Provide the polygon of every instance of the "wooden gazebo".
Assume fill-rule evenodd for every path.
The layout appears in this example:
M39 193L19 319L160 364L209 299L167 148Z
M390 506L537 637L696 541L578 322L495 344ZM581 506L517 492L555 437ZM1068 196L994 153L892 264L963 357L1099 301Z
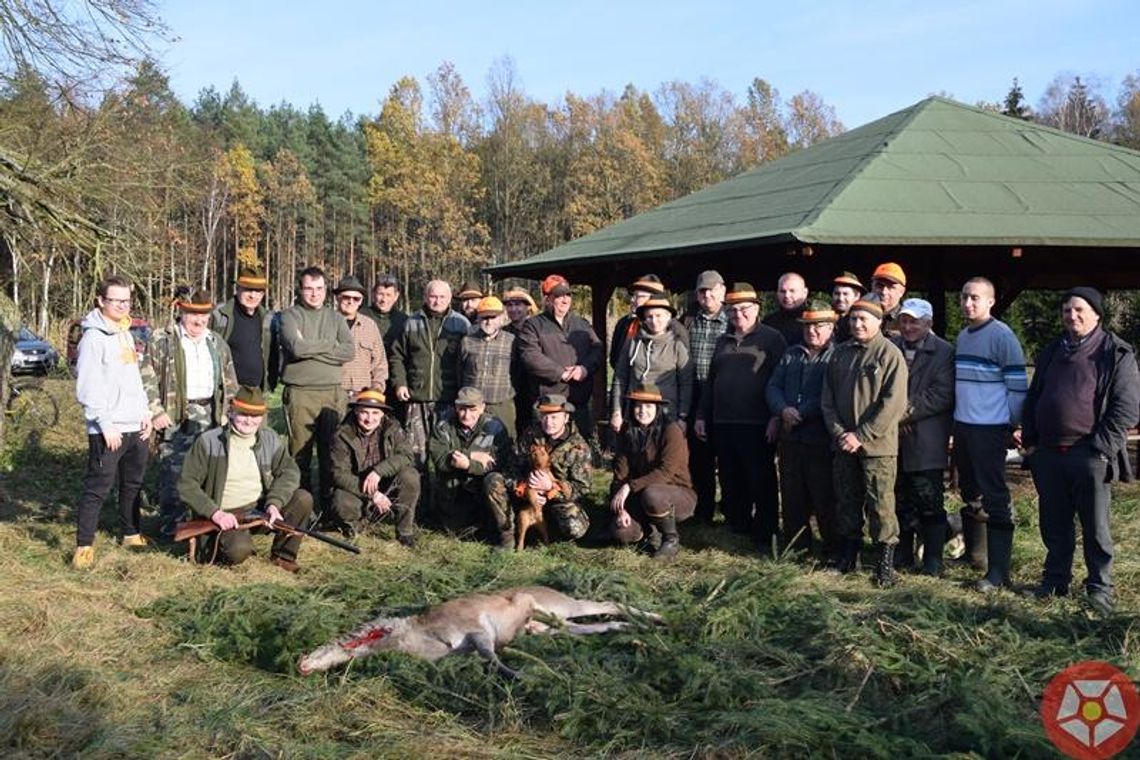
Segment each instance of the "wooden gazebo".
M593 320L604 340L606 307L615 289L648 270L658 273L675 292L688 289L699 271L715 267L729 280L749 280L762 289L773 288L780 273L791 270L802 273L812 289L823 289L843 269L868 278L876 263L895 260L907 271L910 289L926 292L936 305L971 276L980 274L993 279L1005 304L1024 289L1060 289L1079 283L1106 289L1140 288L1140 152L1081 137L934 96L831 139L527 259L490 267L491 275L540 278L554 271L591 288Z

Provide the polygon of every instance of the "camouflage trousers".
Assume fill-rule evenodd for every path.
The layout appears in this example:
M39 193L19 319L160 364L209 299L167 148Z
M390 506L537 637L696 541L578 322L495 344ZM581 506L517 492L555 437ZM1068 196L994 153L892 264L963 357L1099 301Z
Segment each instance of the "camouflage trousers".
M915 531L923 523L944 523L946 518L944 503L943 470L935 470L904 472L898 474L895 490L896 496L896 513L901 531Z
M413 451L413 461L417 469L421 472L426 472L426 467L428 462L427 449L429 437L436 423L449 405L436 401L421 402L417 401L410 401L405 404L405 430L411 442Z
M503 508L506 501L506 487L504 477L496 471L482 476L469 476L457 485L454 479L443 481L437 480L433 485L434 506L433 515L445 531L458 532L473 528L480 530L489 527L501 533L513 531L510 511Z
M576 540L584 537L589 528L589 518L585 511L575 503L568 501L548 501L543 509L551 540ZM486 486L485 490L489 509L500 535L511 534L514 530L514 512L524 504L521 499L509 493L504 478L494 472L485 479Z
M866 510L872 540L877 543L896 544L898 540L899 526L895 511L895 487L897 460L896 456L868 457L859 452L854 455L836 451L833 461L833 471L837 503L837 521L839 535L844 539L862 541L864 516Z
M158 484L160 513L165 521L177 520L183 516L184 510L177 492L177 485L185 457L197 437L213 425L212 409L208 406L195 404L187 404L187 417L179 424L174 424L162 432L158 448L159 462L159 480Z

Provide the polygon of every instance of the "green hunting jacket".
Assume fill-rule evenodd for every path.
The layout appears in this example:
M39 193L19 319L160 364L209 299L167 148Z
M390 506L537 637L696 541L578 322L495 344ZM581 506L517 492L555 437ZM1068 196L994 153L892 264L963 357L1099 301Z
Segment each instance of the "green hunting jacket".
M176 322L154 333L148 347L141 373L152 418L167 413L173 422L172 431L187 418L186 377L185 355L181 345L180 326ZM230 403L239 388L230 347L215 333L207 330L205 338L214 365L213 424L218 425L224 422Z
M276 384L277 378L276 364L279 358L275 349L272 332L273 314L264 306L258 306L255 314L260 320L262 325L261 338L261 347L263 366L262 390L267 392ZM227 345L234 327L234 309L237 308L236 299L232 299L216 307L211 314L209 328L219 334Z
M413 466L413 452L411 442L396 419L386 415L374 435L379 435L380 462L366 471L363 465L366 454L365 443L357 433L357 428L350 411L349 420L339 426L334 437L331 453L334 487L364 498L362 483L369 472L374 471L383 479L393 478L402 468Z
M422 309L408 317L401 333L394 341L389 359L390 381L393 388L408 387L412 402L454 401L459 388L459 345L469 331L470 323L463 315L453 310L441 315L431 314Z
M299 303L281 312L279 339L284 363L280 378L285 385L316 388L341 387L341 366L355 358L356 348L355 341L344 317L327 306L313 309Z
M908 369L903 354L889 339L880 333L864 345L852 339L836 347L825 374L821 404L824 423L833 441L844 432L854 432L862 445L862 453L869 457L898 456L898 427L907 410Z
M197 438L185 458L177 487L180 500L197 515L208 518L216 512L223 496L228 472L228 459L230 427L224 426L210 429ZM279 434L264 425L257 433L253 449L260 473L265 505L274 505L282 510L300 486L300 471Z
M470 431L464 430L454 414L450 413L442 417L433 428L429 442L429 455L435 466L436 482L448 490L458 488L467 480L485 475L486 471L481 463L471 461L468 470L456 470L451 466L450 453L458 450L469 457L474 452L489 453L495 460L498 468L502 468L508 461L511 451L511 437L504 424L485 412Z
M525 487L531 468L530 448L533 443L540 441L550 447L551 472L560 492L552 501L574 502L585 497L591 489L592 457L589 445L577 431L572 421L567 421L567 435L555 441L546 436L538 424L531 426L518 440L503 473L510 491L515 492L521 482Z

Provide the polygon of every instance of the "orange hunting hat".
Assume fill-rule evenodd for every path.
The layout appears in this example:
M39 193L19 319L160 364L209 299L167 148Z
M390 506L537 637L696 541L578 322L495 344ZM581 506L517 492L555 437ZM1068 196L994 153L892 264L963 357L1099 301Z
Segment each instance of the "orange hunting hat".
M567 295L571 293L569 281L564 277L557 274L551 274L544 279L541 286L541 291L544 296L550 296Z
M901 285L906 286L907 282L906 276L901 266L893 262L887 262L879 265L874 271L872 276L872 280L879 279L886 280Z
M663 404L667 403L662 394L658 386L652 383L645 383L637 386L630 391L626 396L629 401L637 402Z
M476 307L477 317L490 317L502 314L504 310L504 305L496 296L486 296L481 299Z

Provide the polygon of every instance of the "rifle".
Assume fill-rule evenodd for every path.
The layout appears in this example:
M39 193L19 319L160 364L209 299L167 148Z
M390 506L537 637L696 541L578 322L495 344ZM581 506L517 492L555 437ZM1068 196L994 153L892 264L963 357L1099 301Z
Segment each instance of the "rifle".
M360 548L342 540L326 534L290 525L280 520L271 526L263 512L248 512L243 517L248 518L238 524L235 530L247 530L258 527L266 527L272 530L292 535L308 536L354 554L361 554ZM192 557L195 550L195 544L198 537L220 531L218 527L211 519L198 519L177 523L173 538L175 542L190 540L190 549Z

